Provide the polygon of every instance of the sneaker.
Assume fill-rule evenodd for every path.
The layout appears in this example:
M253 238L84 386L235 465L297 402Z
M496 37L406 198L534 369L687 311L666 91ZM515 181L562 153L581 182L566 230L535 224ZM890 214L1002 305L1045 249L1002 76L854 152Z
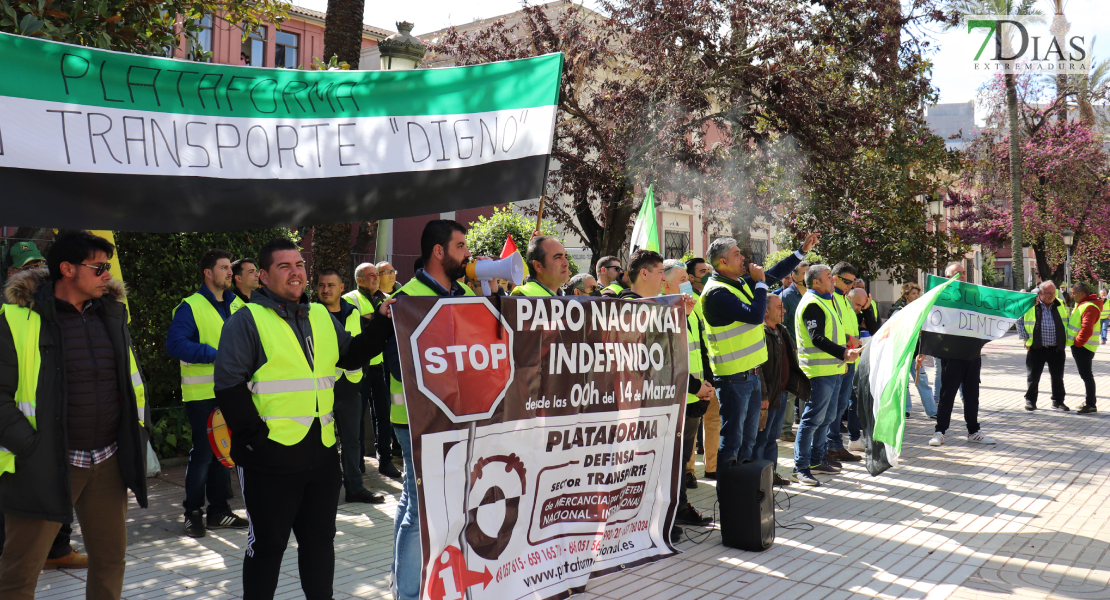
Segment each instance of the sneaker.
M248 520L240 517L230 510L222 514L218 515L208 514L206 525L207 529L219 529L228 528L239 529L246 528L250 525Z
M815 487L820 485L820 481L813 476L810 470L804 470L800 471L795 471L792 473L791 480L805 486Z
M1029 411L1031 412L1036 410L1037 408L1035 403L1027 400L1025 403L1025 410Z
M195 538L200 538L206 535L205 526L202 511L197 510L185 513L185 518L184 531L187 536Z
M974 443L987 444L989 445L997 443L996 440L990 437L983 434L982 431L980 431L973 434L968 435L968 442Z
M88 554L79 554L76 550L72 550L71 553L61 557L52 559L48 558L43 566L43 570L74 568L77 569L84 568L88 568Z
M717 472L715 471L709 472L711 471L707 471L703 474L706 479L715 480L717 479Z
M776 472L773 475L773 485L777 487L783 487L788 486L791 484L790 480L782 477Z
M1069 412L1071 409L1062 403L1052 403L1052 410L1060 412Z
M936 421L938 417L937 418L937 414L928 415L927 413L926 417L930 419Z
M936 432L933 436L928 443L929 446L940 446L944 444L944 436L941 432Z
M866 449L861 437L860 439L850 441L848 447L848 451L865 451Z
M796 441L796 437L795 432L792 431L788 432L782 432L781 438L783 441L792 442Z
M1080 408L1076 410L1077 414L1093 414L1098 412L1095 406L1085 405Z
M378 504L383 504L386 500L383 495L373 493L365 489L363 489L353 494L349 493L345 494L345 502L350 503L361 502L359 503Z
M687 489L696 489L698 485L696 477L694 473L690 472L686 472L684 475L684 484Z
M703 516L688 502L685 507L679 508L676 514L675 523L681 525L705 526L712 522L712 518Z
M836 474L841 472L841 468L831 465L826 460L821 463L810 467L810 471L813 473Z
M836 460L844 462L859 462L863 459L861 456L853 454L846 449L841 449L836 451Z
M402 479L402 472L393 464L391 460L386 460L384 461L380 461L378 470L381 475L395 479Z

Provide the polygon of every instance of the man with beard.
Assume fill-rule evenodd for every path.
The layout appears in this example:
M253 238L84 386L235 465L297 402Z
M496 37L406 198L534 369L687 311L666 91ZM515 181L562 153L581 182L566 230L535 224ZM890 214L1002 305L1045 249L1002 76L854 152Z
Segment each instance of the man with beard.
M402 494L395 513L393 562L391 572L391 589L395 600L416 600L419 596L422 563L418 498L411 437L403 387L401 381L401 369L396 337L389 328L390 336L384 353L392 401L390 417L397 437L402 446L404 474ZM465 265L472 255L466 244L466 228L454 220L433 220L426 225L421 237L421 268L416 270L413 278L394 294L394 298L401 296L436 296L445 297L474 296L473 290L457 281L465 275Z
M307 600L326 600L333 596L335 522L342 478L334 417L336 371L358 369L383 350L390 321L378 313L368 321L360 317L361 334L354 336L320 304L310 304L304 292L307 277L303 260L295 243L281 238L265 243L258 256L262 286L252 296L252 300L227 321L215 364L213 389L231 433L231 457L236 463L250 525L243 564L243 599L273 599L291 530L297 539L300 584Z
M213 386L213 370L224 322L245 304L231 291L233 275L230 252L220 249L210 249L201 257L200 268L204 282L197 292L186 298L175 308L172 322L167 333L166 346L169 355L180 362L182 396L192 431L193 443L186 472L184 509L185 513L184 533L193 538L205 537L207 529L247 527L248 521L236 515L229 508L230 474L213 453L207 433L209 415L217 408ZM206 525L203 517L206 496L209 505Z
M569 260L565 249L555 236L539 235L530 240L527 251L527 262L530 274L524 285L514 289L511 295L531 297L558 296L564 295L562 288L570 278Z

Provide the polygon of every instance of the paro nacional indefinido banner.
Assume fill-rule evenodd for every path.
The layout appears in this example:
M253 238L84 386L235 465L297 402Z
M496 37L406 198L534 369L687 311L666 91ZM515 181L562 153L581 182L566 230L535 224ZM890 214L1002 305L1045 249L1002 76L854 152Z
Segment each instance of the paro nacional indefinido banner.
M561 54L471 66L403 71L314 71L222 65L121 53L0 33L0 182L7 221L29 226L138 231L205 231L336 223L438 213L540 197L550 152L563 59Z
M675 554L668 535L677 505L681 455L680 439L689 376L686 319L679 295L637 301L590 298L401 298L393 307L405 396L412 434L424 562L421 593L426 600L497 600L561 598L583 591L588 579Z

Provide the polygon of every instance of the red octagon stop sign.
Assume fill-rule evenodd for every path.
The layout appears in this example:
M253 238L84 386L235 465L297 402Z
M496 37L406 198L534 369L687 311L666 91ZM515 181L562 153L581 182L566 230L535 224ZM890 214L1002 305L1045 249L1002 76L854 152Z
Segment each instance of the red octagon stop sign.
M512 350L512 331L489 302L483 298L457 298L442 300L426 315L411 337L418 388L442 409L454 423L489 419L506 392L515 372Z

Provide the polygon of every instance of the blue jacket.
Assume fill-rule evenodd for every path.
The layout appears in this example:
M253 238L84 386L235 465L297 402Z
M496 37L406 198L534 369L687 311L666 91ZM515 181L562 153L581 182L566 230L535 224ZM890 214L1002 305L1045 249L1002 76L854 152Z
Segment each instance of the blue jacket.
M766 282L755 283L748 275L742 278L752 292L751 304L747 304L726 289L718 288L705 295L703 311L706 322L715 327L723 327L735 322L756 325L764 323L768 285L790 274L805 257L799 249L792 255L786 257L766 272ZM716 280L736 286L739 282L718 275L713 275Z
M784 308L785 313L783 322L789 324L786 328L788 334L796 346L794 327L797 309L802 299L803 293L798 290L797 286L791 285L790 287L783 290L780 295Z
M207 364L214 363L217 353L215 348L199 342L199 330L196 324L190 305L183 301L178 308L167 332L166 343L167 352L172 358L189 363L200 364ZM206 286L202 285L198 291L202 295L213 305L225 322L230 316L230 306L236 295L230 290L225 290L223 301L218 301Z

